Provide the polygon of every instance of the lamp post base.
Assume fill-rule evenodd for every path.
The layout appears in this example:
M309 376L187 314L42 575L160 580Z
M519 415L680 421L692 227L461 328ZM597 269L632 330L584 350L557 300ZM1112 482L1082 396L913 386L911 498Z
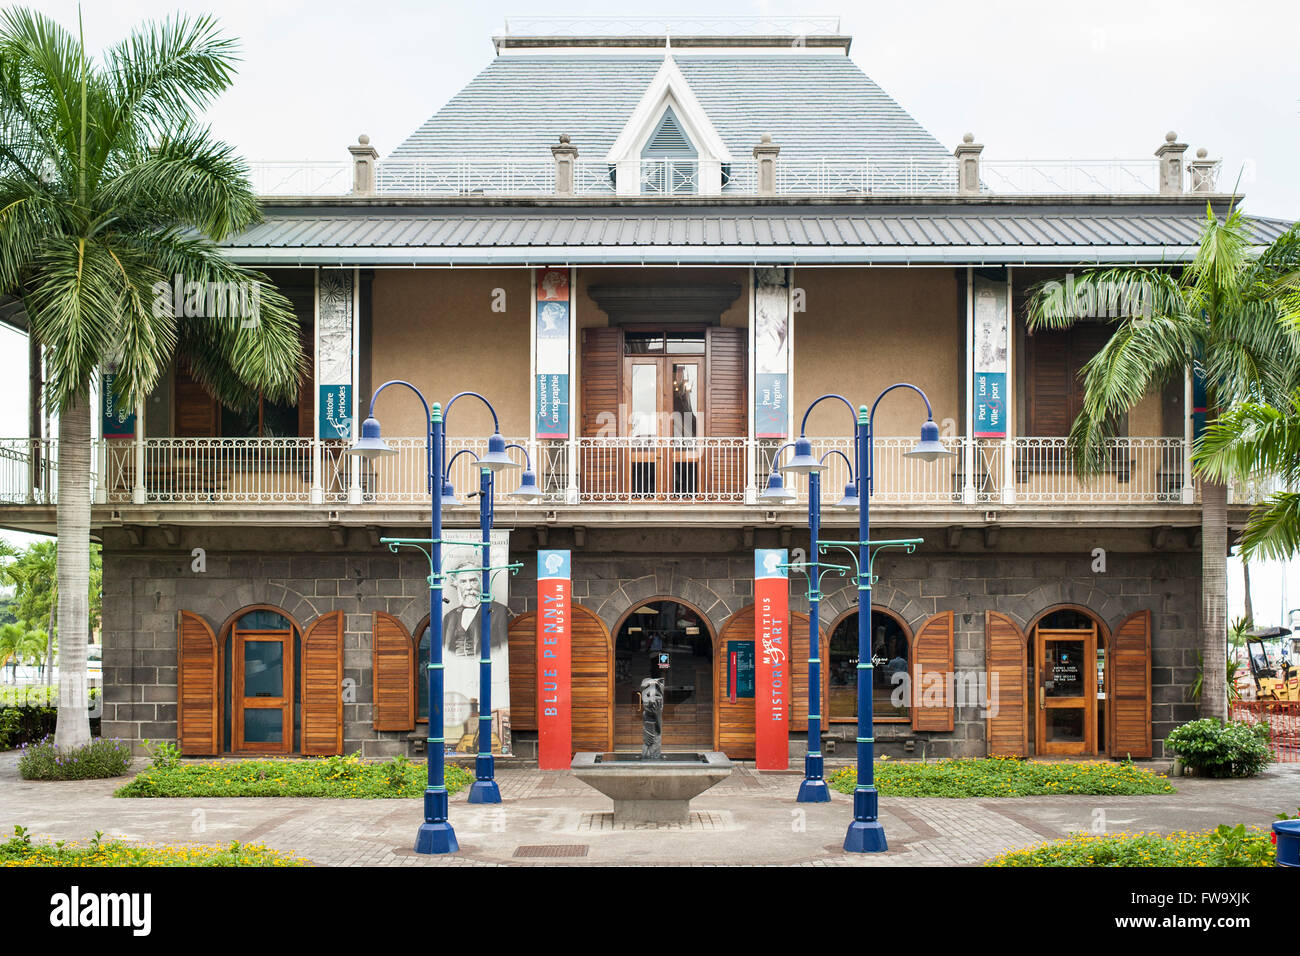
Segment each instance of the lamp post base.
M882 825L879 821L870 821L854 820L849 826L843 846L846 852L865 853L886 852L888 848L886 837Z
M498 783L493 779L487 780L476 780L470 787L467 802L471 804L498 804L502 802Z
M817 803L830 801L829 789L823 777L824 767L822 755L809 753L805 755L805 779L801 782L796 802L805 803Z
M427 821L420 826L414 848L415 853L429 855L455 853L460 849L453 829L449 822L445 821L432 822Z

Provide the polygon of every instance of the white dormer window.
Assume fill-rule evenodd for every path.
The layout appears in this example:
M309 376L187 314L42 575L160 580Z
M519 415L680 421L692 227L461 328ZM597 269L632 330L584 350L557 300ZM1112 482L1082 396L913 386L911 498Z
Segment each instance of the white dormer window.
M642 194L676 195L697 193L698 167L698 151L684 131L672 108L668 106L641 154L642 158L640 180Z
M614 169L617 194L623 196L719 195L722 189L724 165L730 166L733 158L670 55L663 62L607 155L607 160Z

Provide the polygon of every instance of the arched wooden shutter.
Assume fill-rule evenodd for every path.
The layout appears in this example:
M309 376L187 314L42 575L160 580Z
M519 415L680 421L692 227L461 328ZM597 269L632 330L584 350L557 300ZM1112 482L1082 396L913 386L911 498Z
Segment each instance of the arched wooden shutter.
M528 612L515 616L510 622L508 633L508 656L510 667L509 681L510 691L510 724L512 730L537 731L536 612Z
M572 670L572 745L575 751L604 752L613 750L613 662L612 643L604 622L594 613L581 605L572 604L571 662Z
M416 716L415 679L422 679L426 675L416 675L416 649L409 633L397 618L384 612L374 612L372 616L372 678L374 683L372 725L375 730L393 731L414 730Z
M301 752L306 755L335 755L343 752L343 639L344 617L341 610L320 617L307 629L302 639L301 682Z
M211 756L220 753L220 689L221 667L217 644L213 631L201 617L191 612L180 610L178 614L178 722L177 739L184 756Z
M917 731L952 731L954 727L954 709L947 693L948 677L953 671L954 616L952 610L931 616L917 632L913 644L910 665L913 684L913 699L912 728ZM940 696L932 688L929 696L938 698L942 703L925 705L927 682L930 674L938 674L944 690Z
M1011 618L998 612L986 613L986 667L988 704L987 729L988 752L990 756L1026 756L1028 752L1028 711L1026 707L1027 667L1027 646L1024 634Z
M1152 753L1151 720L1150 667L1151 612L1144 609L1127 617L1114 632L1106 662L1107 701L1111 714L1112 756L1150 757Z

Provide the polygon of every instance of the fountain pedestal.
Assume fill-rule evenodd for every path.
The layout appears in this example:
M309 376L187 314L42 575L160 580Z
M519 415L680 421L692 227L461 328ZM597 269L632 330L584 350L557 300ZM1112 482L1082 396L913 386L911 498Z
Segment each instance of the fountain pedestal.
M642 759L634 753L577 753L571 763L571 771L579 780L614 800L614 823L633 824L653 823L682 824L689 822L689 801L731 775L731 761L722 752L697 752L693 753L664 753L660 759Z

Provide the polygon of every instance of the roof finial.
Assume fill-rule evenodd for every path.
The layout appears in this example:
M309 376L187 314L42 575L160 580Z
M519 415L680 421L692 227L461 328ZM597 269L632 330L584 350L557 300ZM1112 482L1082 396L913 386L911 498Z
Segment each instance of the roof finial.
M665 30L665 45L666 55L670 55L671 49L671 38L670 29L666 27Z

